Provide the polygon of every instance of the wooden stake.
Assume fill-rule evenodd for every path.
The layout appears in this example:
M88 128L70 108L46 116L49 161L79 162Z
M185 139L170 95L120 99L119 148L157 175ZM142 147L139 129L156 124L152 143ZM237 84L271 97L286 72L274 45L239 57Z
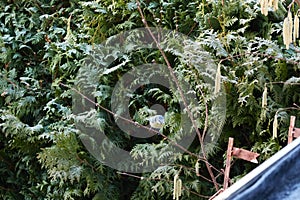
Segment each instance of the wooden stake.
M295 116L291 116L290 119L290 124L288 134L288 144L290 144L293 140L294 129L295 121Z
M224 178L223 189L226 190L228 188L229 178L231 163L232 152L234 139L230 137L228 143L227 154L226 161L226 165L224 174Z

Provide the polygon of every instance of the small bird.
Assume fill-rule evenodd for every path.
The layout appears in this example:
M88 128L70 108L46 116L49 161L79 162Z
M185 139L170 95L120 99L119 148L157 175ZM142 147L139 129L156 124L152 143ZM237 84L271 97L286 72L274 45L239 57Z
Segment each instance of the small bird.
M164 122L164 117L161 115L155 115L147 118L149 122L151 127L156 129L160 129L164 126L165 120Z

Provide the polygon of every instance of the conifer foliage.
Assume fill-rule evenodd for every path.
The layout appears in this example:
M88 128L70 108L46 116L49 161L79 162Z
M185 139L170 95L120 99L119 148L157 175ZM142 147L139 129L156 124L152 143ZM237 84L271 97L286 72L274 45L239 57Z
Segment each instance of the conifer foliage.
M228 137L234 137L236 145L260 153L259 163L269 158L287 143L287 133L290 115L298 115L300 107L299 69L300 65L299 30L299 1L231 0L204 1L158 0L113 0L91 1L69 0L2 0L0 4L0 44L1 48L0 57L0 199L91 199L95 200L114 199L130 199L134 200L151 199L207 199L222 188L224 160ZM198 105L191 105L191 114L198 115L195 124L200 133L204 133L211 120L207 113L219 116L211 108L218 92L223 88L226 92L226 121L218 125L224 129L216 145L210 146L210 153L202 157L201 137L195 139L189 149L182 153L175 153L167 145L169 140L187 136L181 129L178 97L179 93L154 84L146 85L139 89L131 96L128 108L133 120L139 124L147 126L147 117L155 114L150 108L156 103L167 109L165 120L166 127L150 141L146 139L136 139L122 132L113 119L125 110L120 110L116 113L110 113L111 99L114 87L122 75L138 65L150 63L166 64L166 58L176 75L189 84L195 93ZM112 36L126 31L145 27L145 25L171 30L175 30L195 40L199 46L189 46L203 51L199 60L188 61L193 55L182 52L166 51L164 57L159 49L140 49L129 52L120 52L117 48L112 50L111 57L115 60L98 77L94 93L96 109L79 114L72 109L74 93L80 96L80 91L76 91L77 73L86 74L82 69L85 59L93 49ZM81 139L87 137L77 125L83 122L104 132L115 145L130 152L131 156L143 160L142 165L149 168L156 162L171 159L176 161L171 164L162 165L152 172L133 174L112 169L92 156L83 144ZM217 68L216 77L209 77L209 70L200 74L190 63L205 62L205 56L212 58ZM236 161L231 170L231 182L235 181L255 167L254 164ZM211 78L217 84L211 94L203 76ZM109 143L105 143L107 150L112 148ZM161 152L155 157L149 156L156 152Z

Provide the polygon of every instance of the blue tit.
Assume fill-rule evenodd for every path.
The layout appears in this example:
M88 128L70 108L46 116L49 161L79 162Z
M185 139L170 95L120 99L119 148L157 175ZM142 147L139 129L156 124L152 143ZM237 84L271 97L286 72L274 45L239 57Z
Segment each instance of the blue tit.
M155 116L148 117L148 122L149 120L150 126L153 128L160 129L164 126L165 120L164 122L164 117L161 115L153 115Z

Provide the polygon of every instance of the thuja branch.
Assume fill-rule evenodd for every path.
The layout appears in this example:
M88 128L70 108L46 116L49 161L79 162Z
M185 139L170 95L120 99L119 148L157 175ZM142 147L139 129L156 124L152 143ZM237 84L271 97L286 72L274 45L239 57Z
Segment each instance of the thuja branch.
M131 177L136 178L141 180L156 181L162 181L172 183L173 181L174 180L170 180L159 178L152 178L141 176L139 176L132 174L124 172L117 172L118 174ZM211 196L202 195L196 192L190 190L186 187L183 184L182 187L183 189L188 191L193 194L198 196L199 197L209 199L210 197Z
M165 139L171 143L173 145L179 148L190 155L204 162L208 165L211 166L207 161L208 160L190 151L184 147L180 145L162 133L155 130L146 126L141 125L136 122L121 116L119 116L115 113L108 109L102 106L89 98L76 89L67 85L63 84L64 83L59 83L59 84L72 90L94 105L95 106L120 119L139 127L143 128L147 130L155 133L160 135Z
M154 35L150 29L150 28L145 18L141 8L139 0L136 0L138 10L142 19L142 21L145 27L154 41L157 47L164 59L170 72L170 74L175 83L178 88L179 93L182 99L184 105L187 111L188 115L197 134L200 138L199 139L201 149L203 158L204 158L206 165L208 171L214 184L216 190L219 190L219 187L213 172L210 164L208 164L207 158L203 141L201 138L201 134L202 135L197 127L196 123L186 101L185 96L177 78L168 59L165 53Z

